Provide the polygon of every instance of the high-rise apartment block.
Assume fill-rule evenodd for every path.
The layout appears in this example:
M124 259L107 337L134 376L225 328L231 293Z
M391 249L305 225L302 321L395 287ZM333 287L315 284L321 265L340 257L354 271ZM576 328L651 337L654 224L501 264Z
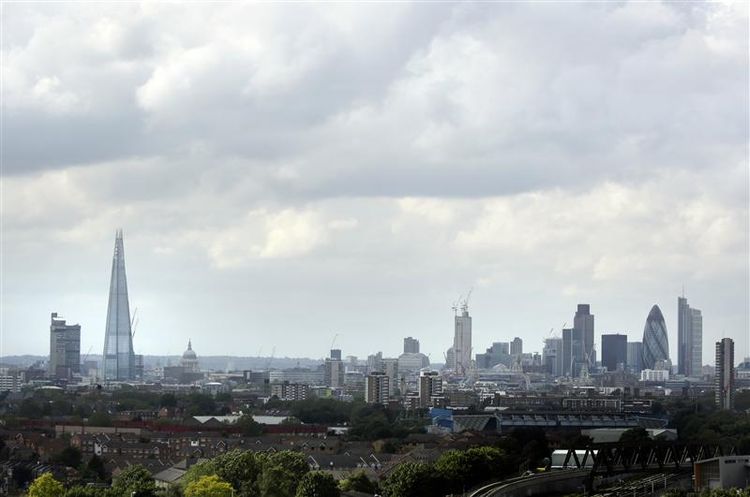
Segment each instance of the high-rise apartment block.
M394 396L398 387L399 381L399 363L398 359L394 358L382 358L383 371L389 378L389 396Z
M461 314L455 316L454 323L454 343L453 347L454 359L453 369L457 375L464 376L471 370L472 332L472 319L469 314L468 309L468 305L465 301L461 307Z
M123 238L122 230L118 230L116 236L112 267L103 356L103 371L104 379L108 381L120 381L136 379L136 360L133 348L129 302L125 269Z
M365 379L365 396L367 404L378 404L387 405L389 397L390 387L390 378L383 372L372 372L367 375Z
M440 375L437 371L421 371L419 377L418 391L420 407L429 407L433 406L433 399L442 396L443 392L442 383L442 379Z
M50 338L50 357L48 370L49 376L59 379L67 379L80 372L80 351L81 329L80 324L68 325L65 320L60 318L57 313L51 313Z
M510 344L510 355L514 357L519 356L523 354L523 342L521 338L515 337L513 341Z
M688 305L687 299L683 296L678 298L678 374L693 377L700 377L702 373L702 315L700 310L692 308Z
M602 364L609 371L615 371L619 369L624 369L627 364L627 336L623 334L602 334Z
M717 407L721 409L732 409L734 405L734 342L731 338L724 338L716 343L715 366L715 399Z
M290 383L286 381L281 383L275 383L271 384L271 391L270 389L271 396L274 396L283 401L299 401L307 399L309 392L309 385L300 383Z
M404 338L403 351L405 353L420 353L420 347L419 340L411 337Z

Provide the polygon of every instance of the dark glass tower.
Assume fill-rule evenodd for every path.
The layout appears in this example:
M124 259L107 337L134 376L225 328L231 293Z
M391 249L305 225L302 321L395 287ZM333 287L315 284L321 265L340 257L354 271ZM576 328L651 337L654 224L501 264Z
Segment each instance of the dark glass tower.
M651 310L647 318L643 333L642 369L654 369L658 361L669 361L669 350L667 330L663 315L658 305L654 305Z
M103 357L103 369L104 379L108 381L120 381L135 379L135 357L132 343L131 324L124 257L122 230L117 230L116 235L111 277Z
M619 365L626 366L627 364L627 336L623 334L602 334L602 365L606 367L608 371L616 371Z

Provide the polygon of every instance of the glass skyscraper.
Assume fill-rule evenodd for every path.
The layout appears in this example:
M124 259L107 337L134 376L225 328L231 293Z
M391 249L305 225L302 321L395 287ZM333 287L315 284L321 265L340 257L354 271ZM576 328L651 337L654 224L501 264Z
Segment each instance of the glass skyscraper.
M687 299L684 297L678 297L678 373L688 376L695 377L700 377L702 374L702 315L700 310L692 308L687 304Z
M122 230L117 230L116 235L111 277L103 357L103 373L105 381L121 381L135 379L136 364L132 341L131 324L125 267Z
M669 350L667 330L663 315L658 305L654 305L651 310L647 318L643 334L642 369L654 369L658 362L662 362L669 361Z

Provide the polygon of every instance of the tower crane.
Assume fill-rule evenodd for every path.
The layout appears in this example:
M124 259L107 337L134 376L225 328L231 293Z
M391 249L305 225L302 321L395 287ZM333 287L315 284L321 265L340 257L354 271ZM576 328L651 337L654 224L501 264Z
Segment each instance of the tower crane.
M333 350L334 345L339 335L338 333L335 333L333 337L332 341L330 345L329 350Z

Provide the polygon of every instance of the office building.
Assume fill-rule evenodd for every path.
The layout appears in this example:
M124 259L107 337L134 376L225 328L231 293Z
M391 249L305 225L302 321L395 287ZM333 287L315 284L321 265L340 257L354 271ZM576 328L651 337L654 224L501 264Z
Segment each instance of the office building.
M411 337L404 338L403 353L420 353L420 345L418 340Z
M732 409L734 406L734 343L732 339L728 338L724 338L716 344L715 367L715 399L717 407L721 409Z
M669 350L667 330L663 315L658 305L654 305L650 311L645 324L642 343L643 343L642 358L642 369L657 369L657 362L663 364L669 361Z
M69 379L72 375L80 373L80 351L81 329L80 324L68 325L65 320L59 317L57 313L51 313L50 338L50 357L48 371L50 377L61 379Z
M476 354L476 366L480 369L489 369L494 367L499 364L504 364L507 368L511 367L512 359L509 353L509 342L494 342L490 348L487 348L485 353L481 354Z
M700 310L692 308L688 305L687 300L684 296L678 298L678 373L690 377L700 377L702 373L702 315Z
M382 356L382 352L378 352L377 354L372 354L368 356L367 361L367 373L374 372L383 372Z
M513 358L519 356L523 354L523 342L521 338L515 337L513 341L510 344L510 354Z
M372 372L367 375L365 381L365 396L367 404L378 404L387 405L389 397L390 385L389 377L383 372Z
M136 362L132 340L131 320L125 268L123 238L122 230L117 230L112 267L103 356L103 371L104 379L108 381L122 381L135 379L136 373Z
M596 353L594 343L594 337L595 323L594 316L590 312L590 304L578 304L574 319L574 327L576 339L580 341L580 350L573 350L576 357L576 362L585 362L590 370L596 363Z
M442 396L443 391L442 386L442 379L437 371L421 371L420 373L418 387L419 401L420 407L429 407L433 406L433 399Z
M554 377L563 376L563 338L553 337L545 340L542 359L546 371Z
M602 366L606 367L608 371L616 371L620 369L624 370L627 363L627 336L623 334L604 334L602 337Z
M645 369L641 371L641 381L646 382L664 382L669 380L670 375L668 370L660 369Z
M627 342L627 367L630 372L634 374L639 374L642 369L642 358L643 342Z
M569 328L562 329L562 346L563 376L571 376L572 370L572 366L574 361L573 354L573 329Z
M469 314L468 309L468 303L464 302L461 307L461 315L454 315L454 341L453 348L454 360L453 369L456 374L460 376L465 376L471 369L472 335L472 319Z

